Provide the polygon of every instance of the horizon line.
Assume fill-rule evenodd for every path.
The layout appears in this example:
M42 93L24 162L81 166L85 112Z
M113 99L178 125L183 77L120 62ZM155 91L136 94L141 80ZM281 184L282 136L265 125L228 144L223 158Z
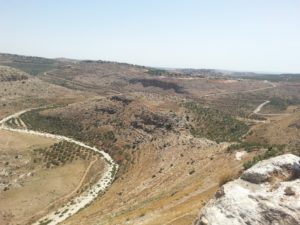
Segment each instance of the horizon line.
M295 75L300 75L300 71L295 73L285 72L258 71L252 70L251 71L247 70L224 69L214 68L209 68L201 67L203 68L197 67L199 68L193 67L174 67L164 66L144 65L130 62L120 61L99 59L83 58L70 58L62 56L55 57L41 56L19 53L14 53L0 52L0 54L12 55L28 57L42 58L46 59L55 60L64 59L78 61L95 61L95 62L99 61L111 63L126 64L136 66L154 68L158 69L171 70L182 70L186 69L193 70L213 70L221 72L240 73L254 73L258 75L282 75L286 74Z

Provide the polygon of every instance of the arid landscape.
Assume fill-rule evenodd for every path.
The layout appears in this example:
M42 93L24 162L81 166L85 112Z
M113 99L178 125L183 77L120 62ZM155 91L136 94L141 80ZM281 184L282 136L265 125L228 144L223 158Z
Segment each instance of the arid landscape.
M0 126L0 224L6 225L29 224L107 225L116 224L126 224L157 225L162 224L183 225L194 224L200 211L224 184L236 178L245 170L262 160L286 153L300 154L300 75L274 75L266 76L256 73L247 78L241 73L229 74L214 70L176 70L160 69L114 62L85 60L53 59L5 54L0 54ZM292 83L285 76L293 76Z

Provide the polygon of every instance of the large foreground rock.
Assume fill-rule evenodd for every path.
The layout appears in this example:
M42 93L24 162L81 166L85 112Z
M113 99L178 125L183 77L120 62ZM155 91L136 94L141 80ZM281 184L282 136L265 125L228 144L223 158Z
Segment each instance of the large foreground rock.
M259 162L254 166L243 173L240 179L228 183L223 186L216 195L215 199L211 200L202 210L196 225L272 225L300 225L300 158L291 154L287 154Z

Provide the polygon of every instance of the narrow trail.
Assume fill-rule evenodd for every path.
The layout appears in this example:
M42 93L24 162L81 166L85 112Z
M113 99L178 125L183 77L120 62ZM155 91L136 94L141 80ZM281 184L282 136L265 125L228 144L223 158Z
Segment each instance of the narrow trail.
M89 204L100 194L108 188L111 184L115 178L116 173L118 169L118 164L116 164L110 156L110 155L105 152L100 150L95 147L88 146L82 142L64 136L52 134L25 129L17 129L9 127L4 124L12 118L17 118L21 115L25 113L35 109L28 109L16 113L9 116L5 118L0 121L0 130L4 130L21 133L33 135L40 136L57 140L61 141L65 141L76 144L89 150L94 151L101 154L103 159L105 159L106 163L102 177L91 187L84 192L80 195L72 199L67 203L54 212L51 212L37 221L32 225L38 225L44 223L48 225L56 225L70 217Z
M253 89L241 91L237 91L225 92L214 93L203 95L202 97L216 96L221 95L237 94L240 93L248 93L260 91L265 90L272 89L277 87L277 85L273 83L268 81L264 81L264 83L266 83L272 86L266 87Z
M76 188L70 193L68 195L64 196L61 198L55 201L57 202L62 201L71 197L82 187L83 183L87 176L89 171L90 171L91 168L95 163L98 159L96 157L94 160L90 162L89 166L86 168L85 172Z
M45 208L39 211L33 215L28 218L24 219L21 223L21 224L25 224L29 222L27 221L31 221L35 219L33 218L37 218L47 213L51 207L53 207L57 204L69 199L79 190L83 183L89 171L93 165L98 159L96 158L92 161L91 161L89 165L86 169L83 175L80 180L80 181L74 190L66 195L52 202Z

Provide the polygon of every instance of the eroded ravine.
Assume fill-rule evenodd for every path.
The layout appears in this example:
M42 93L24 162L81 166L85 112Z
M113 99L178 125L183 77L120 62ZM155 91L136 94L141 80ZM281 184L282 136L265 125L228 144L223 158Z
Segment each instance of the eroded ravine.
M110 156L110 155L94 147L89 146L82 142L61 135L57 135L44 132L40 132L26 129L17 129L9 127L5 123L11 119L16 118L25 113L34 109L28 109L16 113L5 118L0 121L0 129L15 132L33 135L40 136L57 140L61 141L65 141L76 144L89 150L94 151L101 154L103 159L105 159L106 163L102 177L92 186L80 195L72 199L67 203L62 206L58 209L52 212L41 218L36 222L32 224L35 225L44 224L51 225L55 225L65 220L70 217L89 204L100 194L107 188L108 188L113 181L118 170L118 166Z

